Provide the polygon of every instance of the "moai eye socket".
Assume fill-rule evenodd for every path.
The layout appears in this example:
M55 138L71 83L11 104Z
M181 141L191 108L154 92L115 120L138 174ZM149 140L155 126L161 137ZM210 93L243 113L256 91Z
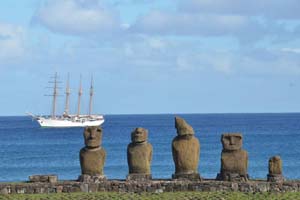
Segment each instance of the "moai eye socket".
M239 143L242 138L239 136L233 136L233 140L234 144L235 144Z
M229 136L225 136L223 139L224 141L229 143L231 137Z

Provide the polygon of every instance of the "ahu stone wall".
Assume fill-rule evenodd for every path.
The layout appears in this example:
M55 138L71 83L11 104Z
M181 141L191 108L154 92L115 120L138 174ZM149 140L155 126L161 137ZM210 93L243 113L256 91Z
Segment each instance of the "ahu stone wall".
M27 194L50 193L55 193L86 192L127 192L138 193L149 192L154 193L188 191L199 191L212 192L217 191L221 192L224 191L229 192L233 191L248 192L300 192L300 181L287 181L280 183L255 180L244 182L217 181L213 180L190 181L184 180L158 180L136 181L114 180L104 180L106 181L92 182L64 181L53 183L37 182L39 183L0 183L0 194Z

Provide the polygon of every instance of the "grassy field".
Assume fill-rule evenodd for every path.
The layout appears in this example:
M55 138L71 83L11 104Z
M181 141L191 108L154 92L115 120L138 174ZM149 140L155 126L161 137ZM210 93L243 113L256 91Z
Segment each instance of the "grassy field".
M122 200L138 199L142 200L153 199L159 200L160 199L168 199L172 200L179 199L177 200L200 199L226 200L247 200L251 199L256 200L273 199L295 200L300 199L300 193L247 193L231 192L233 193L225 192L190 192L162 193L158 194L150 193L137 194L129 193L100 192L96 193L71 193L49 194L35 194L31 195L27 194L9 195L1 195L0 199L23 200L75 200L99 200L103 199Z

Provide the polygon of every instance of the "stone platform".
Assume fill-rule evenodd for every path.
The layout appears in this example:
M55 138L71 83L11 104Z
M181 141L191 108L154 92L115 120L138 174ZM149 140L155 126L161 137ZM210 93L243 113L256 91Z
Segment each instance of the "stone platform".
M54 193L85 192L132 192L136 193L149 192L155 193L168 192L191 191L199 191L212 192L217 191L221 192L224 191L229 192L233 191L248 192L300 192L300 180L289 181L285 181L281 183L272 182L268 182L264 180L252 180L245 182L233 182L209 180L196 181L163 179L152 179L154 180L142 181L110 180L107 180L96 183L88 182L89 183L74 181L59 181L55 183L36 182L0 183L0 194L17 194Z

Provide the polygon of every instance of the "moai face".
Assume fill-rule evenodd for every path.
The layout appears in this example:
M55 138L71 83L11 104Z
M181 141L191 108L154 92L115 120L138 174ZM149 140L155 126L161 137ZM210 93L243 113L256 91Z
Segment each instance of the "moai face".
M223 150L231 151L240 150L242 147L242 135L240 134L223 134L221 139L223 147Z
M84 135L85 143L86 147L93 148L99 147L101 143L102 137L102 129L99 127L86 127L84 130Z
M148 130L143 128L136 128L131 134L131 139L133 143L141 143L147 141L148 135Z

